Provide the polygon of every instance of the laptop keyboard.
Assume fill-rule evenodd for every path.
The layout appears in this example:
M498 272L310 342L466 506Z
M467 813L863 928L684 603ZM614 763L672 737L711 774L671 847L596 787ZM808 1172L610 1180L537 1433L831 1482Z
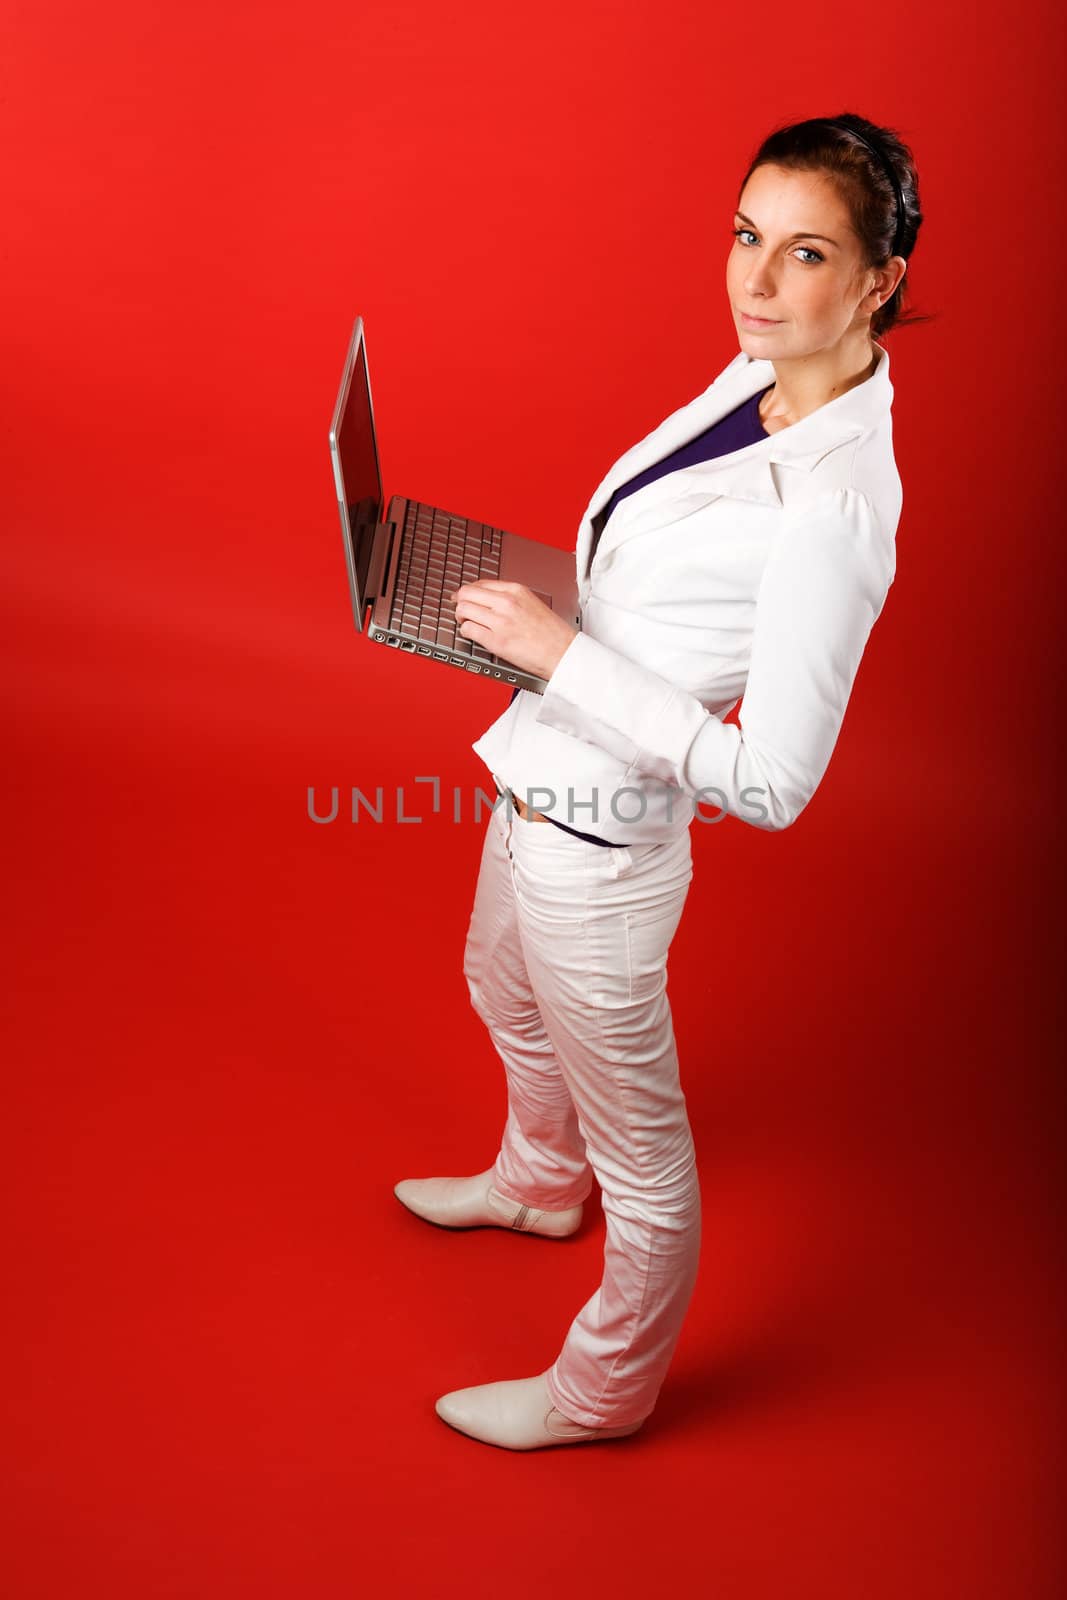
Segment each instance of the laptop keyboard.
M502 531L418 502L408 501L401 537L400 559L390 616L389 628L425 644L448 648L480 660L491 661L496 658L482 646L458 633L454 604L445 597L457 586L486 577L499 577Z

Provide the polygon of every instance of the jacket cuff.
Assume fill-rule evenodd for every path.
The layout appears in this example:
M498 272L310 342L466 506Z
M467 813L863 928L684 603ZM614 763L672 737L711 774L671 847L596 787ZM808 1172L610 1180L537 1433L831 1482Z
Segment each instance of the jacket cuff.
M677 687L659 674L635 662L585 633L577 632L547 681L535 719L602 749L629 766L644 753L665 748L663 714L669 702L677 696ZM687 730L686 745L693 734Z

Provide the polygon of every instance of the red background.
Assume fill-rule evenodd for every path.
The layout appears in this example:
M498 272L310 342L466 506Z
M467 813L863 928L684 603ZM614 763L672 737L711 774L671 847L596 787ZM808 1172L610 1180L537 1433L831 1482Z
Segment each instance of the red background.
M1064 1576L1054 1511L1062 1487L1058 1150L1050 977L1059 864L1056 684L1062 589L1057 516L1061 121L1053 88L1063 25L1052 7L929 9L736 12L695 4L350 4L9 6L4 39L4 405L7 988L2 1172L7 1195L2 1584L12 1600L90 1593L143 1597L674 1594L911 1597L1051 1596ZM786 833L693 824L697 875L670 961L674 1015L701 1168L706 1233L697 1295L655 1418L636 1442L515 1455L466 1440L433 1415L442 1391L544 1369L600 1275L599 1206L570 1244L426 1228L393 1199L399 1177L480 1170L494 1158L504 1114L503 1074L469 1002L460 966L483 830L470 808L489 776L470 748L508 693L373 647L353 629L328 459L327 428L353 315L365 317L386 486L572 548L581 509L612 460L713 378L737 350L723 282L736 185L756 144L777 122L849 109L898 127L918 156L927 221L911 269L913 303L937 320L891 335L897 458L905 488L896 582L869 646L836 753L815 803ZM403 788L414 826L343 821L351 786ZM307 788L342 789L341 822L316 827L307 816ZM433 812L421 774L463 793L463 821Z

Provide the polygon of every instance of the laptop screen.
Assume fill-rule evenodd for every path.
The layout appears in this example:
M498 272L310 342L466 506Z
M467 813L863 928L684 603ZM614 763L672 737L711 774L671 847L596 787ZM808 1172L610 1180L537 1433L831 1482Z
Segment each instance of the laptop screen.
M362 317L356 317L330 431L330 448L356 624L362 632L368 571L371 558L375 528L381 517L382 494Z

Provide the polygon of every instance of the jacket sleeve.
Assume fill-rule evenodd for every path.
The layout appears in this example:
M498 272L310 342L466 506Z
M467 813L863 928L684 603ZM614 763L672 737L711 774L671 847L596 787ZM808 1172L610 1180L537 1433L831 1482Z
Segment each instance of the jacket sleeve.
M792 824L816 791L830 761L865 646L895 576L895 527L889 531L879 520L868 498L854 489L836 489L799 513L785 513L768 555L757 596L748 675L737 727L723 722L692 695L655 672L584 633L576 634L547 682L536 720L601 748L628 764L632 772L676 786L697 803L713 805L763 829L780 830Z

